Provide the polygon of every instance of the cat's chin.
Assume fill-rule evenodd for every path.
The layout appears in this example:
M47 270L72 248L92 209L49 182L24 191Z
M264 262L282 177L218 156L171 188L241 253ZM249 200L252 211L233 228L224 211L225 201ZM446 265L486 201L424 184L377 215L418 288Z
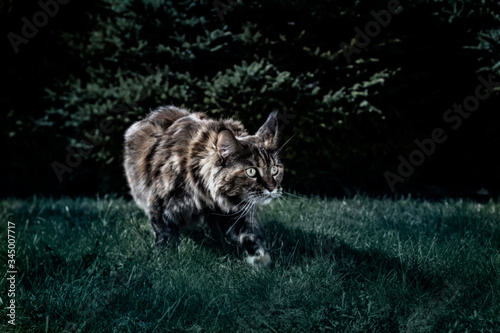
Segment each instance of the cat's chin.
M273 192L269 192L259 199L259 205L262 206L268 205L272 200L279 197L281 193Z
M260 199L259 204L262 206L268 205L272 200L274 198L270 197L267 197Z

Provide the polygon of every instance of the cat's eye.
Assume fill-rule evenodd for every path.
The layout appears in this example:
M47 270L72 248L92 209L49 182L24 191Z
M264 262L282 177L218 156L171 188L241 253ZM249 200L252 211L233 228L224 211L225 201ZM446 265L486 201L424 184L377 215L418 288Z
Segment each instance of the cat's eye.
M272 166L271 171L271 173L273 176L277 174L279 170L280 169L276 166Z
M245 170L245 171L247 175L247 176L252 177L252 178L256 176L257 172L258 171L254 168L249 168Z

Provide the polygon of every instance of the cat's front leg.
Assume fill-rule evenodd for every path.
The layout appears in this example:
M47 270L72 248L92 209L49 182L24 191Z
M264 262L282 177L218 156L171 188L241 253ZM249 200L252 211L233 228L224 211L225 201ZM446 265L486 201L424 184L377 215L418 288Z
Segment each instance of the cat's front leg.
M272 262L270 255L268 251L265 239L258 222L250 217L245 217L242 225L237 231L236 237L240 246L244 250L245 256L245 261L253 266L266 268L270 266Z
M247 235L241 235L241 246L245 251L245 261L253 266L266 268L270 266L272 262L270 255L265 246L265 242L259 239L254 235L251 234Z
M153 228L155 235L155 245L160 246L165 245L171 243L175 244L179 242L180 231L180 227L178 222L168 212L165 208L164 200L160 198L155 198L151 203L149 212L151 224Z

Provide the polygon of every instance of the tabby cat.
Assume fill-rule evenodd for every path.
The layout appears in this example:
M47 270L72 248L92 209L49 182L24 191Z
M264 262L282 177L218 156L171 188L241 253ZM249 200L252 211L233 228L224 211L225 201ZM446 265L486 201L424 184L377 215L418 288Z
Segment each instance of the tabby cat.
M214 120L202 113L194 113L171 105L154 110L144 119L133 124L125 133L124 167L131 192L136 202L148 215L156 237L156 244L177 242L181 228L203 221L213 229L230 236L244 250L246 262L256 266L268 266L271 262L264 236L256 216L257 207L267 204L281 195L284 169L277 153L278 123L276 111L272 112L266 121L254 135L249 135L241 123L234 120Z

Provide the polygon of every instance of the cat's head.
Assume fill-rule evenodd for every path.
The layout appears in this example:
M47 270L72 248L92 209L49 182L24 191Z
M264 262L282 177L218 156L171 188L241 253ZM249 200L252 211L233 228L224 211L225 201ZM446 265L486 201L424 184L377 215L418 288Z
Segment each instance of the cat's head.
M219 194L229 198L235 209L243 209L247 203L252 206L268 204L272 199L280 196L282 192L281 182L283 178L284 168L277 153L278 128L277 111L273 111L269 116L267 120L253 136L237 137L229 130L224 130L219 133L217 141L217 151L220 163L222 177L219 178Z

